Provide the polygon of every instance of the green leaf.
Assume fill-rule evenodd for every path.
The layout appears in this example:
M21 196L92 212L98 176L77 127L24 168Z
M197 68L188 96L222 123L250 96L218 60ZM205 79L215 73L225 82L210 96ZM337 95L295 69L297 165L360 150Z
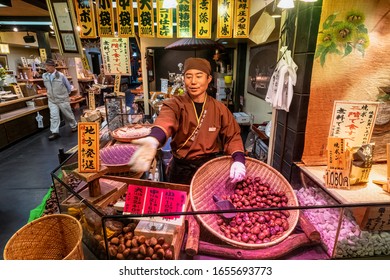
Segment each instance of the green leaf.
M332 27L335 27L341 24L342 23L344 22L340 21L335 21L332 25Z
M324 66L326 58L326 56L329 50L329 48L326 48L322 53L320 59L320 63L322 67Z
M351 44L347 43L345 46L344 55L344 57L348 55L352 52L353 48L352 48Z
M329 16L328 17L324 22L323 25L323 29L328 29L330 26L331 28L331 26L337 15L337 13L335 13Z
M319 57L324 50L325 48L325 46L321 44L317 45L317 46L315 54L315 58L314 56L315 59Z
M356 27L359 33L363 33L368 34L368 30L365 26L364 24L360 24Z

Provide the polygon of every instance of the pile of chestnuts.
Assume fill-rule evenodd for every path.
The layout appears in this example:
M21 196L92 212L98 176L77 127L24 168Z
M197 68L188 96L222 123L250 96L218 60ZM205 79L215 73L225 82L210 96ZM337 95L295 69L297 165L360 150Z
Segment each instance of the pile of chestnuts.
M108 251L110 259L129 260L169 260L173 259L173 254L170 243L166 242L165 237L155 237L147 238L142 235L134 235L134 230L136 227L136 223L131 222L124 226L120 234L115 234L108 240ZM104 246L104 242L101 235L95 235L95 239L100 239L100 244Z
M289 229L289 225L288 218L291 213L287 210L275 210L273 211L239 212L233 219L227 220L220 217L217 219L217 223L224 236L235 241L250 244L260 244L270 242L280 237L283 233ZM287 206L288 199L284 191L276 191L272 189L268 183L263 181L260 177L248 177L242 181L237 183L233 194L221 198L231 201L236 209L270 208Z

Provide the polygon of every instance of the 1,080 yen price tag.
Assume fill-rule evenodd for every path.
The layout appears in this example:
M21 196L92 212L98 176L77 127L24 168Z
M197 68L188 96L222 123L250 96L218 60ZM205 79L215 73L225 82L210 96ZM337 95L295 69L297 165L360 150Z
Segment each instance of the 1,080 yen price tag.
M326 186L331 188L350 189L349 171L344 169L327 169L324 176Z

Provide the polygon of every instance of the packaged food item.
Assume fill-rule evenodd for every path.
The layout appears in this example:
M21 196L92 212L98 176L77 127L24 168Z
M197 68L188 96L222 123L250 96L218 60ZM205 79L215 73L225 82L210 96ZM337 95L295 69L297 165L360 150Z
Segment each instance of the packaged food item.
M349 176L351 185L368 182L369 176L372 166L373 161L374 143L366 144L359 147L352 148L351 154L352 154L350 175Z

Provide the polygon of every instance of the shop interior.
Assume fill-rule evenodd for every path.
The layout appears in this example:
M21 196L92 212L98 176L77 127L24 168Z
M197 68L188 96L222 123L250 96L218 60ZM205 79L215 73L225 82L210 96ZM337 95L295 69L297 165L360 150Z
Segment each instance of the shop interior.
M173 26L173 38L164 38L135 36L128 38L130 73L119 75L107 73L100 37L80 40L84 57L78 54L62 53L46 0L12 0L12 7L0 8L0 68L2 72L0 104L0 153L2 176L9 170L8 161L25 169L35 160L21 159L15 162L20 148L28 149L29 143L37 149L47 149L42 159L47 179L40 187L33 183L34 196L14 190L19 189L10 178L6 199L18 199L23 207L24 217L3 218L7 230L0 234L0 247L11 260L10 238L26 224L29 210L41 203L44 196L46 205L36 219L61 213L70 215L82 224L82 241L76 244L82 251L68 253L68 259L331 259L377 258L387 259L390 254L390 166L390 105L390 60L385 51L390 45L390 32L385 28L390 21L389 15L382 12L390 9L388 1L379 1L375 7L362 1L319 0L315 1L296 0L292 1L250 0L250 22L248 38L217 38L217 8L212 10L213 39L189 38L176 38L177 26ZM50 115L42 75L45 71L43 58L55 58L57 71L63 73L71 83L70 103L74 114L81 121L98 124L100 131L100 160L105 160L104 149L122 141L114 133L124 127L150 129L166 99L182 94L183 85L183 63L187 57L206 58L210 63L213 72L208 94L225 105L239 124L245 150L247 175L244 187L241 182L234 195L228 192L229 169L226 157L218 158L200 168L189 186L168 183L166 175L171 156L169 142L159 150L149 171L144 173L131 172L126 164L105 166L96 172L96 178L78 170L78 134L72 134L67 126L61 126L62 137L56 142L47 142L50 124ZM341 117L351 119L353 114L340 116L340 107L348 100L367 128L360 149L348 151L359 155L370 150L363 167L349 167L333 165L329 162L330 143L338 142L334 126ZM140 217L124 210L126 193L131 185L140 185L147 190L155 188L165 194L168 188L186 197L174 221L166 222L159 212ZM270 100L269 89L275 69L279 67L281 61L289 61L290 66L285 87L292 86L281 103ZM258 202L268 204L274 213L245 211L245 206L256 208L256 191L262 192ZM214 195L234 203L230 212L208 199ZM340 14L351 20L340 28L336 23ZM272 230L260 227L264 220L272 220ZM375 123L365 117L367 108L373 112ZM27 157L39 157L39 152L27 151ZM128 152L117 146L114 152L122 155ZM349 37L349 28L359 32L355 37ZM12 212L12 208L0 206L0 212ZM52 214L47 208L47 200L53 205ZM161 229L147 228L153 222ZM285 2L292 3L293 7L279 6ZM212 0L212 6L217 7L220 1ZM347 126L351 135L356 127ZM138 9L133 8L136 23ZM253 199L249 198L249 192L255 192ZM222 215L234 214L233 219ZM24 15L27 9L32 16ZM277 188L268 190L270 184ZM342 44L337 40L342 35ZM37 116L43 120L38 124Z

